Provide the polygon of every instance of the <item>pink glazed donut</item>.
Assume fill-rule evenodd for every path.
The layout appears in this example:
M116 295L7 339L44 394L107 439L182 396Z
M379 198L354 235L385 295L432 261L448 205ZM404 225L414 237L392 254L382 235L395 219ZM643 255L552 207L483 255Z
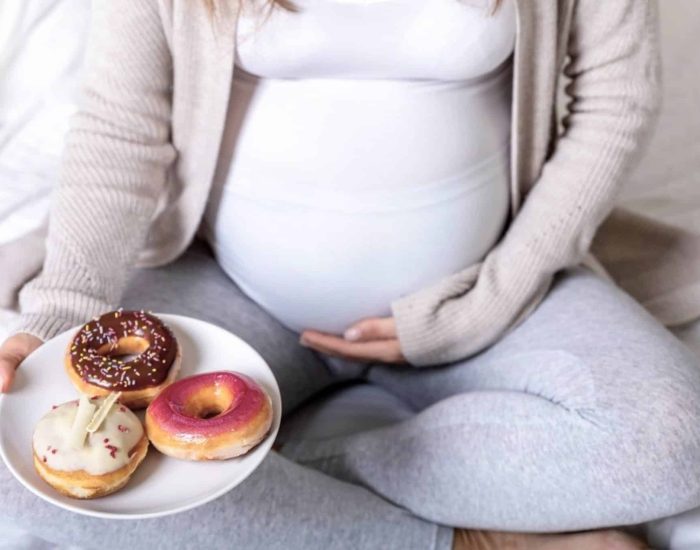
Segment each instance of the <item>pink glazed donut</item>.
M243 455L265 438L272 424L272 405L270 397L260 385L248 376L230 371L220 371L186 377L165 388L148 406L145 419L146 431L149 439L160 452L171 457L188 460L221 460Z

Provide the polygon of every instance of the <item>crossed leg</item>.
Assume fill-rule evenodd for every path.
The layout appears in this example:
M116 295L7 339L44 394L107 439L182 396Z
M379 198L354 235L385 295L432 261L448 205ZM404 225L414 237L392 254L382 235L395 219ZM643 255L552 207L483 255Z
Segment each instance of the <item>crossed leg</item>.
M390 391L417 410L416 416L386 427L320 442L290 442L283 451L285 455L341 479L361 484L425 519L452 526L510 531L557 532L633 524L686 510L700 504L700 372L694 356L627 295L583 268L562 274L541 306L523 323L488 350L464 361L422 369L375 364L367 371L368 380Z

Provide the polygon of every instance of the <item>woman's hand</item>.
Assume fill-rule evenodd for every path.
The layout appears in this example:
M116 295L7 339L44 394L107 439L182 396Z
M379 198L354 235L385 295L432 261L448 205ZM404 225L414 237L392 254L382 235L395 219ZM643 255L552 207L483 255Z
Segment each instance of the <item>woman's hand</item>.
M301 334L300 343L323 353L356 361L367 362L404 363L405 359L401 350L396 330L396 324L393 317L385 318L371 318L363 319L346 330L343 337L312 330L306 330Z
M29 334L22 333L9 337L0 347L0 392L4 393L9 391L15 376L15 371L26 357L41 345L42 341L38 338Z

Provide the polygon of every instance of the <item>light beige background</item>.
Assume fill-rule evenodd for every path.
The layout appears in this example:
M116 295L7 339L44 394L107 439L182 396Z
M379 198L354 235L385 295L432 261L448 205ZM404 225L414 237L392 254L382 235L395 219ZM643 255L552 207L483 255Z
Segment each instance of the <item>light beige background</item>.
M630 179L623 195L623 202L634 210L654 215L659 220L700 231L700 0L660 0L661 38L664 73L664 102L656 131L647 154Z

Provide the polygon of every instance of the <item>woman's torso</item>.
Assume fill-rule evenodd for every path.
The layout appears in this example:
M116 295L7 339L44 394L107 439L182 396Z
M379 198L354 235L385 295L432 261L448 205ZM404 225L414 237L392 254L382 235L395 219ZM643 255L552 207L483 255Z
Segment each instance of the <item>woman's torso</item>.
M266 19L258 11L262 0L249 0L238 23L236 62L226 135L204 226L222 267L253 299L294 330L309 328L338 332L363 317L388 314L390 302L480 260L497 240L507 216L511 77L510 59L515 37L515 16L512 1L506 1L494 17L488 17L483 7L456 0L297 0L298 14L275 9Z

